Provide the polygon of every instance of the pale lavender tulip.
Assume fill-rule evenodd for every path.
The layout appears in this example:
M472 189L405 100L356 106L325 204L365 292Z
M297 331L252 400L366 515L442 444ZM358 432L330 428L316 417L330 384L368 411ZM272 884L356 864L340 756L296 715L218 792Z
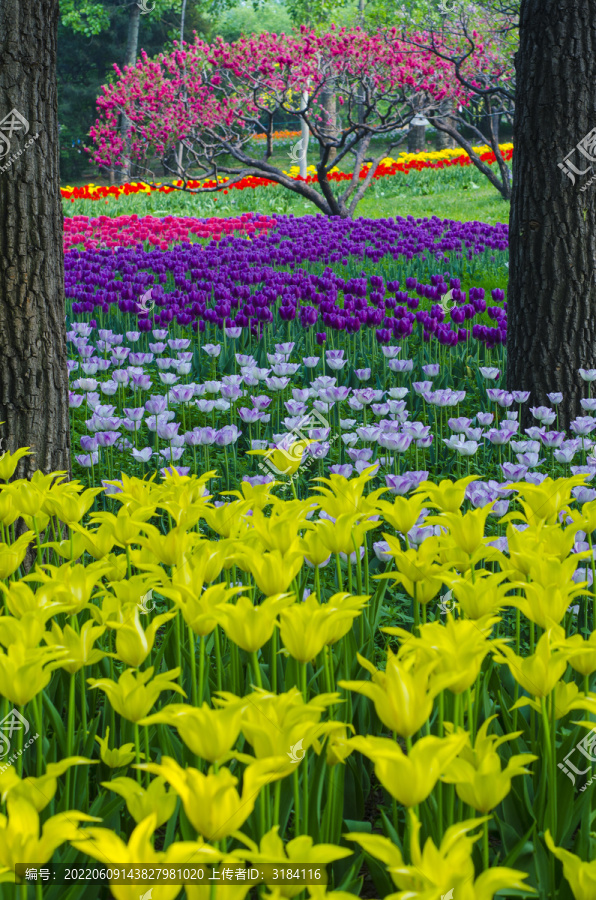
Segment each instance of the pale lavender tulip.
M88 468L98 464L99 460L99 453L96 451L89 455L75 455L76 462L83 467Z
M405 359L401 360L395 359L390 359L387 364L389 368L392 372L399 373L403 373L412 371L413 367L413 359Z
M491 425L494 419L494 413L477 413L476 418L478 422L481 426L486 427Z
M589 435L596 427L596 418L589 416L577 417L570 425L571 431L581 436Z

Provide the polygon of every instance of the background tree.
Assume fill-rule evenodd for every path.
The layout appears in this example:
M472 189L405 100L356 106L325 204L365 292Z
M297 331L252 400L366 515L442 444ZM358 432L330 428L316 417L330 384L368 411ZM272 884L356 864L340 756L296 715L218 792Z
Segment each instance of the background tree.
M124 3L119 0L62 0L60 7L61 18L58 33L58 76L61 170L63 180L79 179L88 165L88 157L81 151L95 117L95 103L102 84L113 77L113 64L126 65L132 57L137 60L139 38L149 55L155 55L165 48L172 48L174 40L180 40L181 12L182 0L147 0L147 8L153 11L142 14L135 2ZM206 4L188 0L185 11L185 37L196 31L202 36L211 38L218 17L228 9L232 0L211 0ZM137 16L139 28L135 41L135 32L131 25L131 16Z
M468 97L468 103L464 106L456 102L456 97L446 98L442 107L431 112L428 117L438 132L448 136L469 155L473 164L507 200L511 198L511 180L509 167L499 147L499 124L503 116L512 123L515 101L514 52L517 39L517 18L514 12L505 10L496 2L489 11L485 6L467 3L462 0L450 0L449 14L441 16L438 24L436 13L432 10L427 16L422 34L403 28L402 38L405 42L432 53L436 59L451 66L455 77ZM480 158L474 150L474 144L489 145L496 159L498 173Z
M59 185L59 152L56 69L58 0L3 0L0 7L0 170L0 207L3 219L0 235L0 412L5 449L14 450L29 445L35 455L21 459L16 473L21 477L29 476L34 470L71 472L68 380L67 367L63 256L63 217Z
M569 0L564 5L554 0L521 0L519 48L516 58L518 96L514 124L513 188L510 218L510 257L508 305L507 385L511 389L530 390L532 406L550 405L546 393L561 392L564 399L560 409L560 426L567 428L571 419L583 413L579 401L586 390L577 369L594 367L594 348L596 344L596 208L594 186L583 189L595 170L596 100L594 89L596 70L594 23L596 19L596 0Z
M351 216L382 161L401 138L390 137L391 143L373 161L365 177L360 178L363 161L373 136L390 136L406 124L416 110L432 110L448 95L466 99L447 64L437 63L428 52L405 46L391 31L370 35L360 31L338 30L322 36L303 28L298 36L267 35L230 44L220 41L210 46L198 40L182 53L162 55L152 62L143 54L143 64L120 74L117 84L107 85L97 104L102 116L90 133L96 144L93 160L100 165L121 165L124 148L116 129L118 116L125 113L132 122L131 152L141 171L151 167L155 154L164 161L173 142L183 140L197 175L214 180L212 185L190 185L190 171L185 171L179 190L209 192L221 190L249 175L261 175L304 197L327 215ZM271 162L274 117L281 111L303 119L321 151L317 165L318 191L313 185L291 178ZM342 114L342 128L336 136L330 136L326 118L321 113L321 97L330 92L336 93ZM358 149L346 189L334 192L328 175L335 164L348 159L354 149ZM253 156L248 142L256 130L267 134L262 157ZM306 109L301 105L303 92L309 93ZM336 160L330 161L331 149L336 150ZM194 87L187 94L187 83Z

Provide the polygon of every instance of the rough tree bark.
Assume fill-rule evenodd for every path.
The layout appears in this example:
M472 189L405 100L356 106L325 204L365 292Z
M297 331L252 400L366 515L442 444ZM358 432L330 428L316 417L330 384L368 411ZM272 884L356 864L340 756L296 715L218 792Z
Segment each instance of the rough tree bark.
M15 475L28 478L34 470L71 472L63 258L63 216L59 184L59 148L56 71L58 0L2 0L0 7L0 119L15 111L28 123L28 134L23 126L12 132L0 123L5 142L0 141L0 207L3 222L0 231L0 422L0 433L6 438L2 447L13 452L21 446L30 446L35 455L21 459ZM4 152L6 139L10 144L9 153Z
M550 405L546 393L563 392L559 423L566 428L572 418L583 414L579 402L588 392L576 370L596 366L596 184L581 191L591 177L590 160L573 148L588 135L596 136L596 32L596 0L522 0L520 15L520 45L516 56L517 96L514 124L513 188L510 217L510 273L508 301L507 388L531 391L529 406ZM594 149L584 151L596 162ZM561 162L569 172L569 176L561 169Z

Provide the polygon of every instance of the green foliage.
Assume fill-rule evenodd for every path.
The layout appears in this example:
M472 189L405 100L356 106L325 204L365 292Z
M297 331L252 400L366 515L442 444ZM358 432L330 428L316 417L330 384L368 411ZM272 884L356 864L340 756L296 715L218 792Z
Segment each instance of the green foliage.
M219 20L217 28L219 34L227 41L234 41L245 35L267 33L287 33L292 30L293 24L286 6L274 0L268 0L257 9L251 4L247 2L242 2L225 11Z

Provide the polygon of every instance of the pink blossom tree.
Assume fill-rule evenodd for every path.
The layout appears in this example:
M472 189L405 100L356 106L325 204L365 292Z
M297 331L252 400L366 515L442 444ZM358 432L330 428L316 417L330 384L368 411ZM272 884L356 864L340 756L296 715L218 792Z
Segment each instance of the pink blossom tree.
M502 0L493 0L489 7L466 0L446 0L443 17L427 12L424 22L424 30L419 33L403 30L402 37L407 46L431 53L437 62L449 66L453 76L466 96L468 103L444 104L442 109L431 110L428 119L437 130L453 139L470 157L472 163L507 200L512 194L510 170L499 148L499 123L504 116L512 125L515 99L515 76L514 55L517 45L518 11L515 4ZM496 171L483 161L473 149L474 139L479 145L489 145L496 158Z
M97 100L100 116L91 132L95 147L92 158L99 165L118 167L127 165L128 153L117 128L119 114L130 120L130 157L144 181L152 183L150 167L157 157L168 171L167 154L180 141L186 150L182 173L171 186L189 192L218 192L248 176L264 177L302 196L327 215L349 217L371 183L381 161L403 140L409 122L415 114L431 114L448 97L455 103L467 104L469 95L454 75L453 66L430 50L409 46L391 29L369 34L360 29L334 29L322 35L304 27L292 35L262 34L229 44L219 39L211 46L197 39L151 61L143 52L136 66L117 71L118 81L103 87L103 95ZM294 178L271 162L274 118L281 110L301 120L320 147L316 185L310 179ZM343 119L340 128L330 128L323 96L334 93ZM374 135L390 140L363 174L363 163ZM349 182L332 186L331 169L349 161ZM262 154L257 156L249 143L254 132L266 132ZM196 178L208 181L197 187Z

